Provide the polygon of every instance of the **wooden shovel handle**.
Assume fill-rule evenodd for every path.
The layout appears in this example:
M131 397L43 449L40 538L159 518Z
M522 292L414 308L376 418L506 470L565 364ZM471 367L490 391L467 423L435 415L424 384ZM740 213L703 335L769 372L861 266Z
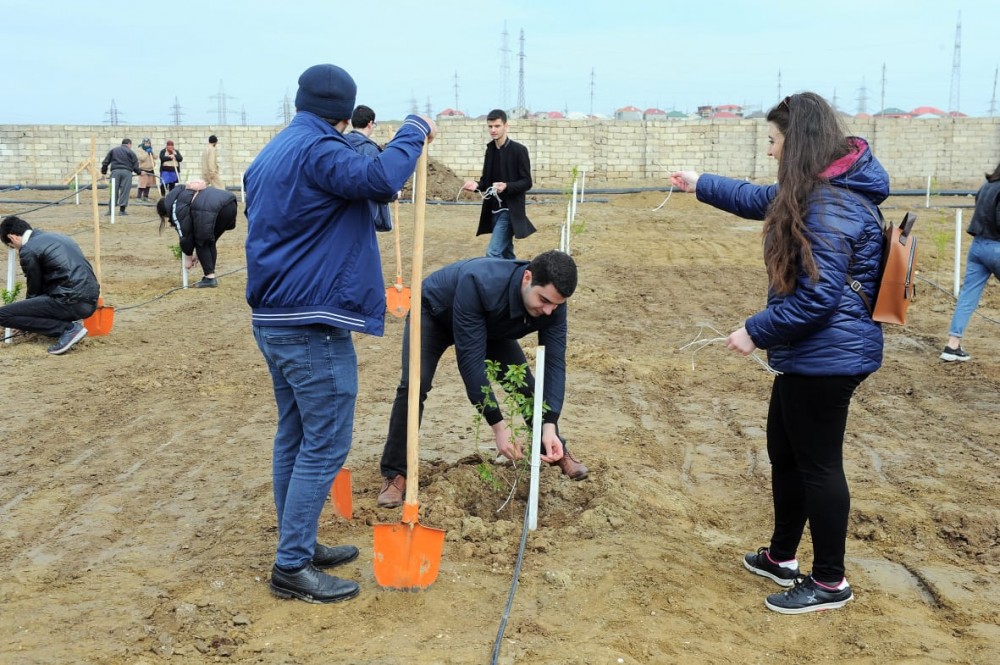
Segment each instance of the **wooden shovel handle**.
M397 198L393 203L393 228L395 244L396 270L396 284L401 286L402 280L401 250L400 245L399 216L399 203Z
M427 147L426 141L417 163L414 194L415 216L411 283L411 301L409 321L409 354L407 412L407 477L405 497L405 503L413 506L417 505L419 476L419 406L421 379L421 309L422 270L424 243L424 222L426 203L427 169Z

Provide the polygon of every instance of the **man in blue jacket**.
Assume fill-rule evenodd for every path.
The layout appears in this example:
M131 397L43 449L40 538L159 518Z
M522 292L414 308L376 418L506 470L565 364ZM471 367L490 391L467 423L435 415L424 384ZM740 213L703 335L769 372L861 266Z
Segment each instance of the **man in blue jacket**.
M343 136L355 105L356 85L349 73L334 65L320 64L309 68L299 77L295 117L256 157L245 174L247 232L247 300L252 310L253 333L272 376L278 419L273 448L273 487L279 535L270 588L276 596L323 604L357 596L359 584L326 574L319 570L349 562L359 556L356 546L327 547L317 543L318 520L333 481L350 451L357 387L357 363L351 332L382 335L386 304L380 255L367 200L388 200L413 172L425 142L433 139L435 126L427 117L409 115L383 153L375 159L359 154Z
M448 347L454 345L457 362L470 402L479 408L493 432L498 452L511 460L521 459L522 453L499 409L492 391L485 400L483 390L490 388L486 373L486 359L495 360L504 368L527 362L517 339L537 331L539 346L546 347L543 398L549 409L543 416L541 459L560 468L571 480L583 480L590 471L566 449L557 427L565 392L565 353L568 328L566 302L577 286L577 268L571 256L551 249L528 262L485 257L458 261L431 274L422 283L420 407L421 414L440 358ZM409 348L409 317L403 334L402 375L394 400L381 465L383 485L376 503L381 508L399 507L405 495ZM534 380L529 371L523 395L533 400Z

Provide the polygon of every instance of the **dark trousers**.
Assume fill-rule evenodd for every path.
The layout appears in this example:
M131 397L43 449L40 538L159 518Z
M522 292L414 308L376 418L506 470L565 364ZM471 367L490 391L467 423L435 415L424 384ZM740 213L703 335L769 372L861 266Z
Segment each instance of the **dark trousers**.
M132 181L133 171L126 169L113 169L110 174L115 183L115 190L116 201L109 202L109 205L116 205L124 212L128 204Z
M404 327L402 354L402 372L391 412L388 433L381 461L381 474L387 478L392 478L396 475L407 475L406 451L409 356L409 329L410 319L408 315ZM447 348L454 344L451 327L437 324L425 306L422 310L421 325L421 367L419 409L421 420L426 398L432 387L432 381L441 357ZM526 364L526 359L518 341L504 339L487 341L486 358L499 362L502 366ZM534 378L529 371L526 377L527 387L521 391L528 399L533 399Z
M867 376L824 376L780 375L773 382L767 425L767 449L772 468L772 485L775 523L769 549L776 560L794 559L805 525L808 520L814 551L812 576L819 581L836 585L844 578L844 558L850 503L849 489L843 467L843 443L850 401L855 389Z
M80 302L67 304L46 295L41 295L14 302L0 308L0 328L9 328L42 334L51 337L58 337L72 326L73 322L90 316L96 309L96 304Z
M234 228L237 211L237 205L235 201L224 206L217 215L214 231L214 238L210 241L203 241L195 240L195 252L205 275L214 274L217 258L217 251L216 242L224 233L227 229Z

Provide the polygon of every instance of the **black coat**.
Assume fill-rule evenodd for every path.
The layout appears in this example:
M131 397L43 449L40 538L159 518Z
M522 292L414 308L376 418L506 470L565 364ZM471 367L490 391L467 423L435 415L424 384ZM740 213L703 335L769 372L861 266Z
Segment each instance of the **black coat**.
M529 153L526 147L508 138L502 148L497 148L494 140L487 144L482 175L478 183L479 192L484 192L495 182L505 182L507 186L504 192L500 194L501 201L509 211L515 238L521 239L527 237L536 231L525 213L525 193L532 188ZM494 201L491 196L483 201L477 236L493 233L493 219ZM494 155L499 151L500 158L499 172L493 172Z
M227 228L218 215L227 205L236 206L236 197L230 192L212 187L208 187L202 190L193 190L180 185L169 192L164 199L171 223L178 233L180 246L184 254L191 255L196 245L205 246L214 243L224 230L231 230L232 226ZM231 219L235 222L235 214Z
M20 264L27 283L26 298L45 295L65 304L83 303L96 304L100 293L100 288L94 271L77 244L71 239L61 234L32 230L27 242L23 244L19 251Z

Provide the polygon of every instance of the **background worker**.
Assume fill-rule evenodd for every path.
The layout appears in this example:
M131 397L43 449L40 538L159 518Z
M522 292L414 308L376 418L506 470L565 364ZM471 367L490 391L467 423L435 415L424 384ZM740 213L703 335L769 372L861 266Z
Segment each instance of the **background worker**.
M236 227L237 203L235 195L225 190L209 187L200 179L193 179L185 185L178 186L157 202L157 212L160 217L160 234L169 221L178 234L180 247L185 257L185 266L189 269L200 262L204 275L202 279L194 284L194 288L215 288L218 284L216 273L217 250L216 243L223 233Z
M364 105L358 105L354 111L351 118L352 131L344 136L352 144L359 153L376 158L383 149L370 138L376 127L375 113L371 108ZM368 205L377 231L384 232L392 231L392 220L388 203L371 200ZM398 192L392 196L389 202L397 198Z
M493 109L487 116L487 124L491 139L486 148L482 175L479 181L467 181L462 188L487 194L483 201L477 235L492 234L485 256L509 259L515 259L513 238L526 238L536 231L525 213L525 194L532 186L528 148L508 137L507 115L503 110Z
M201 177L208 186L220 189L224 189L219 172L217 148L218 140L215 135L210 135L208 139L208 144L201 156Z
M986 181L977 192L975 210L967 231L973 238L967 257L967 269L949 328L949 340L939 357L946 362L967 361L972 358L961 346L961 340L972 314L977 308L984 289L991 275L1000 279L1000 163L993 172L986 175Z
M58 338L48 349L49 354L60 355L69 350L88 334L81 321L96 312L100 288L91 264L87 261L79 247L71 238L60 234L33 230L29 223L17 216L8 216L0 224L0 237L5 245L18 250L20 264L27 283L25 299L0 306L0 328L10 328Z
M141 174L138 157L131 148L132 143L129 138L125 138L120 145L110 150L102 162L101 173L106 176L110 168L110 175L114 182L116 201L109 201L109 209L107 215L111 214L112 206L117 204L119 208L119 214L124 215L128 214L126 209L129 201L132 179L133 174Z

